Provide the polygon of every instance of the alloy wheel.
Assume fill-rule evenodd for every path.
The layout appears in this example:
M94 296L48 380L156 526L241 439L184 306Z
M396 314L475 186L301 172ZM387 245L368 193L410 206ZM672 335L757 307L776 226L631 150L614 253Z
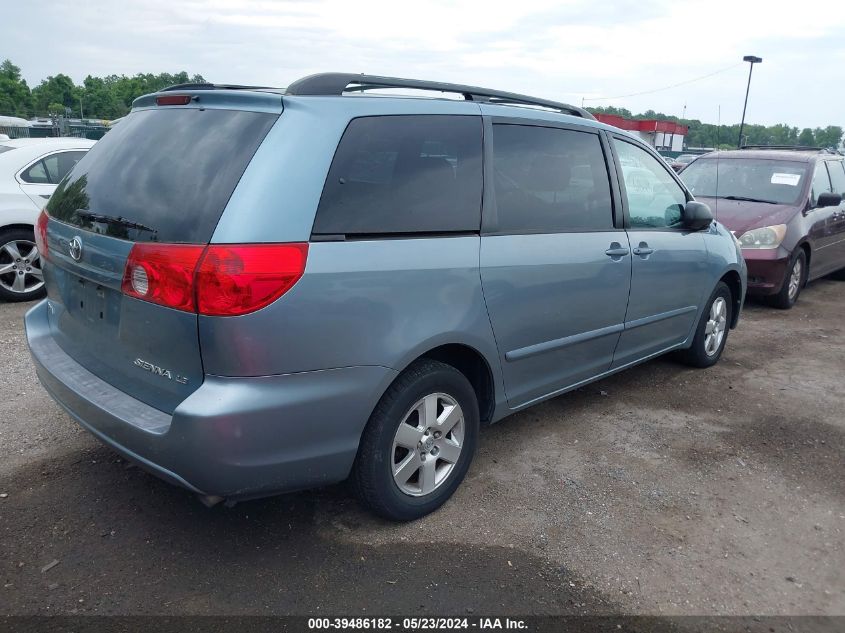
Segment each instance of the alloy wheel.
M40 258L37 248L34 242L27 240L13 240L0 245L0 286L13 293L20 294L27 294L41 289L44 284Z
M727 325L727 305L726 301L723 297L719 296L713 302L710 309L709 318L706 324L705 328L704 351L709 356L713 356L718 352L724 338Z
M803 268L802 261L799 257L794 264L788 282L788 296L790 301L794 301L796 298L800 289L803 273Z
M421 496L429 494L442 485L451 475L463 449L465 426L463 411L455 399L445 393L432 393L418 400L405 415L396 432L393 440L391 465L394 482L403 493L412 496Z

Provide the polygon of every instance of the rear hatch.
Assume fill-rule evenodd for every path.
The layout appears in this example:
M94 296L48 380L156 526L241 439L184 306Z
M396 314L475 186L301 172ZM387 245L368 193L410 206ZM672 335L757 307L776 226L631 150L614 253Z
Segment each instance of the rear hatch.
M166 92L168 105L156 105L155 97L141 98L146 107L132 112L99 141L59 185L39 223L40 244L46 243L44 274L50 302L49 313L53 335L63 350L94 374L128 394L169 414L204 381L192 287L180 287L178 277L155 278L155 271L133 282L161 286L164 300L155 302L130 296L124 279L128 260L139 252L194 253L196 259L210 240L225 207L250 160L281 112L281 96L254 93L232 97L232 91L197 91L182 97ZM185 269L184 282L193 283L192 269ZM180 306L179 292L185 293L185 302Z

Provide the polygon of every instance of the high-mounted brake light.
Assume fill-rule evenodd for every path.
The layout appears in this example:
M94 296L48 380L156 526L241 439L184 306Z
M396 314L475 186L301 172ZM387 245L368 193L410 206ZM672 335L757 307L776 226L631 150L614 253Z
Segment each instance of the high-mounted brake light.
M189 95L164 95L156 97L156 104L160 106L175 105L188 105L193 98Z
M308 243L282 244L215 245L208 246L172 244L138 243L133 246L125 267L122 290L126 295L179 310L214 316L236 316L256 311L270 304L290 289L303 276L308 252Z
M47 228L49 220L46 210L42 210L37 220L35 234L35 239L37 250L41 259L46 260L49 256L47 238Z

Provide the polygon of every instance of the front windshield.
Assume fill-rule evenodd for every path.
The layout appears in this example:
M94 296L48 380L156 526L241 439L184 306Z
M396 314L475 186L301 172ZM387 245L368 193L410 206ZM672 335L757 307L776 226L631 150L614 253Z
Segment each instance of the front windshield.
M794 204L798 202L804 187L804 181L807 177L808 163L788 161L747 158L700 158L692 163L680 175L692 193L697 197L709 197L751 199L782 204Z

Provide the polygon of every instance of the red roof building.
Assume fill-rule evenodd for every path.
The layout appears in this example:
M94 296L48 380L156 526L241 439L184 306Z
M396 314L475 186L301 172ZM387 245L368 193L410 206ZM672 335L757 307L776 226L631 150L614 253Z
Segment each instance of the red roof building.
M683 151L685 138L688 133L688 126L668 121L628 119L620 116L607 114L595 114L596 119L604 123L620 128L638 136L658 150L677 152Z

